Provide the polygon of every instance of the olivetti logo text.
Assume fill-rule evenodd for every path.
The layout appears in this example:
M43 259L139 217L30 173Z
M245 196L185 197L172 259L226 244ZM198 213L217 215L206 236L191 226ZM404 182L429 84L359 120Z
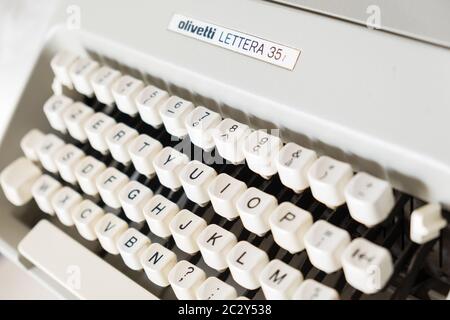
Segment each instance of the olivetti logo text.
M168 29L170 30L201 41L263 61L269 63L291 70L293 69L300 54L300 50L286 46L242 32L192 18L184 16L175 13L169 23Z
M181 20L178 24L178 29L207 38L212 40L214 37L216 32L216 28L209 26L204 27L195 24L190 20L184 21L186 20Z

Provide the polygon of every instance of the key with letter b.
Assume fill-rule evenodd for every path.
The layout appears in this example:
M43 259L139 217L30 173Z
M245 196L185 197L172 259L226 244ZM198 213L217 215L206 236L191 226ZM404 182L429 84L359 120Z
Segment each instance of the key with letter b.
M128 267L134 270L141 270L142 266L140 258L141 254L147 249L150 244L150 240L144 235L140 232L133 228L130 228L117 238L117 248L125 263Z

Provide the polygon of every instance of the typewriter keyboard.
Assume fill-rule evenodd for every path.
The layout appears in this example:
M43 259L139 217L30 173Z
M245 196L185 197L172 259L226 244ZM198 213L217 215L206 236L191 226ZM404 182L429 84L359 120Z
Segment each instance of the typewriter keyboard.
M427 204L392 188L389 182L364 172L354 172L351 165L280 138L277 130L254 128L230 118L225 118L218 112L171 94L167 88L160 88L93 60L61 51L51 62L56 81L65 87L65 93L56 93L45 102L43 110L52 129L49 133L33 127L22 139L21 145L24 155L2 170L1 183L5 195L14 205L21 206L30 202L39 213L32 224L37 224L21 244L21 252L65 286L60 259L72 259L71 264L81 268L81 280L90 283L71 291L83 298L245 299L432 299L434 295L446 295L450 287L449 232L447 225L448 213L437 204Z

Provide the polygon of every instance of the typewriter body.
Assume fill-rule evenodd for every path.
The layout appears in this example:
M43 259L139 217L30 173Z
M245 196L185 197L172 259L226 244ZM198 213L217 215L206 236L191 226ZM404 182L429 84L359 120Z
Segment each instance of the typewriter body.
M314 299L312 292L321 291L321 299L446 299L450 286L450 230L447 224L450 206L450 151L448 147L450 107L450 42L436 40L424 35L414 37L327 16L300 2L187 0L116 2L99 1L59 2L49 25L45 42L33 58L34 64L17 105L6 106L13 110L0 144L3 189L11 188L0 194L0 251L64 298L213 298L211 288L220 287L218 298L278 299ZM88 199L89 213L98 209L98 222L108 213L126 223L117 238L100 241L93 225L83 221L81 209L77 223L75 206L56 208L50 198L48 213L31 197L31 185L45 173L59 191L65 185L77 206ZM99 191L94 179L83 186L74 170L87 156L99 165L99 177L106 168L117 170L105 180L124 182L116 191ZM85 130L88 119L99 113L109 117L112 126L124 125L95 145ZM51 133L76 161L55 165L57 152L42 155L39 149ZM132 142L144 135L159 145L140 166L130 153ZM153 199L158 196L178 207L168 221L151 220L144 210L165 207ZM231 198L213 200L212 182L218 187L221 174L232 179L237 193ZM67 98L56 102L83 115L83 122L68 120L60 113L44 110L54 96ZM70 284L71 270L87 276L89 284L80 289ZM155 159L171 159L173 149L186 155L169 170ZM168 259L162 270L141 264L146 260L155 262L159 254ZM288 161L307 156L304 168L290 171ZM360 183L380 190L366 203ZM207 247L224 231L223 239L228 239L221 250ZM220 147L221 140L234 136L237 150ZM242 253L253 254L254 265L240 267ZM302 217L294 233L282 222ZM132 190L148 196L138 205L133 202ZM323 248L318 244L330 234L337 237ZM99 279L118 283L98 290ZM199 172L209 176L203 183L192 182ZM190 286L173 282L190 274ZM137 102L140 93L149 86L148 99ZM156 114L144 110L151 98ZM75 63L79 63L79 79L74 81ZM189 224L197 226L191 233L182 233ZM93 67L88 76L83 74L83 67ZM130 135L127 147L119 140ZM375 263L363 261L372 253ZM122 202L119 193L123 189L127 199ZM238 136L232 128L244 129ZM15 196L19 206L10 203ZM19 185L24 178L29 186Z

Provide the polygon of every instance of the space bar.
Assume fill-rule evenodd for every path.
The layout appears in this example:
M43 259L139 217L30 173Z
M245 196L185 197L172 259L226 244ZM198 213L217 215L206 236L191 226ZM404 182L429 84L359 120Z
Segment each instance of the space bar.
M80 244L65 233L49 222L45 220L41 220L22 240L19 244L18 249L21 254L38 268L42 270L77 297L81 299L156 299L158 298L133 281Z

